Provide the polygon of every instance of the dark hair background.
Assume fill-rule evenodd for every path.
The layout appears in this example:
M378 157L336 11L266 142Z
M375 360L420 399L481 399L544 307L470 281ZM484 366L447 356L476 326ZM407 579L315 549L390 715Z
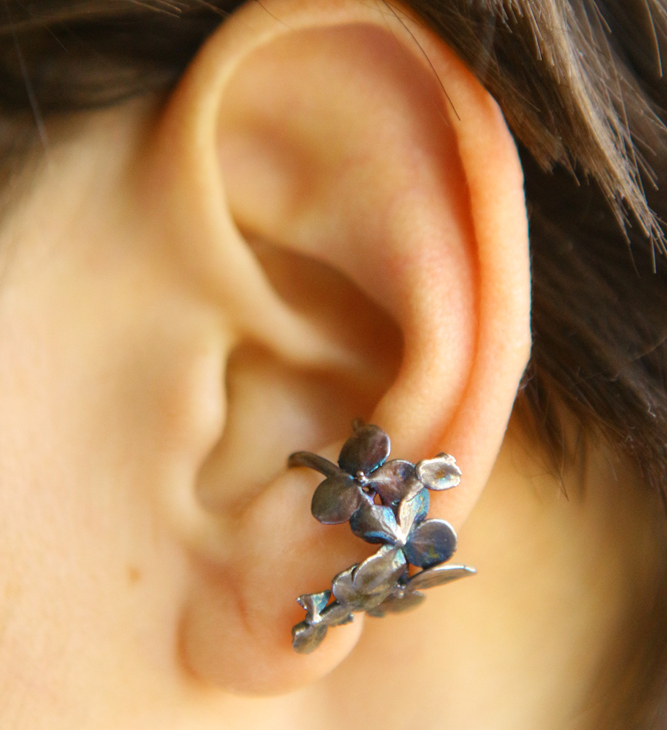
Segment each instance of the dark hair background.
M667 105L667 85L662 76L661 45L667 37L667 3L661 0L411 0L408 4L455 49L499 102L521 148L530 218L533 292L533 353L515 406L531 433L537 435L556 470L583 456L587 439L603 439L615 455L632 460L646 485L667 499L667 263L661 221L667 219L667 196L659 190L659 181L667 179L667 133L660 118ZM0 5L0 147L4 182L8 185L30 151L47 144L44 122L54 115L116 103L139 94L164 91L174 84L203 41L238 3L221 0L4 0ZM628 621L635 626L614 651L623 675L601 703L596 726L629 730L667 727L667 569L645 578L651 593ZM567 438L563 414L578 425L581 437ZM401 9L385 2L382 9L400 16Z

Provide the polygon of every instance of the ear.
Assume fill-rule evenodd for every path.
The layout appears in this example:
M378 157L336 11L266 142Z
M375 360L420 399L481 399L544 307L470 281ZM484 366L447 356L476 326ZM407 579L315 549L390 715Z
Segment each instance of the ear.
M295 688L332 670L355 645L363 621L333 630L315 655L296 655L291 648L290 626L302 619L296 596L329 588L332 577L365 554L347 527L323 527L310 516L310 500L318 479L302 470L284 470L288 453L303 448L334 456L356 415L381 426L392 436L392 456L416 461L446 451L455 455L464 475L460 488L433 496L431 514L461 526L481 492L499 449L529 351L529 263L521 170L514 144L495 102L442 42L412 17L384 5L344 0L316 3L276 0L250 4L224 23L195 59L164 111L146 163L146 188L153 191L148 213L164 227L164 242L181 261L181 274L220 318L220 381L226 380L226 393L220 393L218 434L193 451L194 483L187 480L164 497L170 521L193 555L195 580L184 613L184 657L199 677L234 690L272 692Z

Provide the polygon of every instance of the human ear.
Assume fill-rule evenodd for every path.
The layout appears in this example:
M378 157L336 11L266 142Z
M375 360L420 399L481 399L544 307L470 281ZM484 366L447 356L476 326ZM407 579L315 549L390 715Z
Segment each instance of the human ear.
M276 0L249 4L223 24L203 48L168 101L144 163L145 186L151 193L146 215L164 230L164 246L180 266L179 277L219 319L221 385L215 415L192 446L191 475L161 495L166 517L192 557L193 581L183 612L183 657L198 677L231 690L272 693L298 687L329 672L351 651L362 628L362 619L331 632L316 654L300 656L291 649L290 627L303 617L295 597L328 588L332 577L366 554L346 527L324 527L311 518L309 504L317 479L302 470L284 470L288 453L302 448L334 455L355 415L382 426L392 437L392 456L417 461L444 450L455 455L464 475L460 488L433 497L431 514L461 526L482 490L500 446L529 350L529 273L526 216L518 154L497 105L448 48L418 21L385 5L344 0L316 3Z

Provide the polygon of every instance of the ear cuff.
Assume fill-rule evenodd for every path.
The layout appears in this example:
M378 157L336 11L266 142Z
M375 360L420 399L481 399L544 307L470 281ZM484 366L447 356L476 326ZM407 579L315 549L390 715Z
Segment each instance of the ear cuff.
M295 452L288 458L288 467L303 466L316 470L325 476L313 495L311 510L314 517L323 524L338 524L349 521L353 533L367 542L382 545L376 553L361 563L351 566L334 577L331 590L299 596L296 601L306 610L306 618L292 628L293 648L300 653L311 653L319 647L329 628L352 622L354 613L364 612L374 617L415 609L426 599L422 591L476 573L475 569L464 565L445 565L457 548L457 534L446 520L426 519L430 504L429 490L442 491L458 486L462 473L452 456L443 453L415 464L402 460L386 461L390 451L390 437L378 426L357 421L353 423L353 434L343 445L337 465L311 452Z

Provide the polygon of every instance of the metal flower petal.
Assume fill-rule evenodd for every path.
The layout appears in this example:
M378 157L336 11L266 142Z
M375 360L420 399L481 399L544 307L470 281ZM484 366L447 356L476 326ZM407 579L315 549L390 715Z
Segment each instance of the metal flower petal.
M434 519L423 522L412 531L404 548L405 554L409 563L418 567L430 567L447 561L455 552L457 545L457 536L453 527L447 521Z
M456 464L455 457L441 452L436 458L423 460L417 463L416 467L416 473L417 477L422 484L429 489L437 491L446 490L457 486L460 482L462 474L460 469Z
M406 587L406 592L409 593L440 586L452 581L471 576L476 574L476 570L472 567L461 565L438 565L421 571L410 578Z
M327 590L322 592L313 594L305 594L300 596L296 599L300 606L306 610L307 614L305 620L311 623L319 622L321 613L327 605L331 596L331 591Z
M358 611L363 610L364 596L359 594L353 583L353 575L359 564L356 564L341 572L334 577L332 584L332 592L336 600L347 609L350 611Z
M307 654L311 653L319 647L327 633L328 627L322 623L312 624L306 621L302 621L292 628L292 646L297 653Z
M373 472L368 482L367 487L379 495L384 505L389 506L395 505L405 498L415 481L421 490L424 486L416 479L415 466L410 462L403 460L392 460L385 463Z
M390 452L390 440L388 435L376 425L368 424L357 428L354 434L346 441L341 450L338 461L340 468L352 475L356 475L360 472L365 475L369 474L385 462Z
M405 572L406 562L401 550L385 545L375 554L359 565L354 566L338 574L333 581L332 591L337 601L343 605L348 611L367 611L383 602L392 591Z
M389 613L398 613L407 612L417 608L423 603L426 597L424 594L417 591L407 592L404 586L399 585L382 603L367 612L370 616L381 618L385 616Z
M408 537L415 527L423 522L427 516L430 504L430 496L427 489L423 488L411 499L406 499L401 502L398 509L398 522L403 533Z
M400 613L410 611L420 606L427 597L420 591L438 586L476 574L476 569L462 565L438 565L421 571L408 580L406 585L401 581L388 597L380 604L367 612L369 615L380 618L385 616L389 613Z
M342 605L336 601L335 601L322 612L322 622L324 623L329 627L333 627L343 625L353 621L353 615L347 607Z
M338 524L348 521L365 499L363 492L353 477L347 474L341 473L329 477L320 484L313 495L311 506L311 510L314 517L323 524Z
M307 611L306 619L292 628L292 646L298 653L311 653L317 649L327 634L327 626L322 620L321 613L325 608L331 596L331 592L327 590L317 594L305 594L297 598L297 602Z
M394 544L403 540L402 532L397 523L395 515L391 508L375 504L367 500L350 518L350 527L355 535L370 543L383 543Z
M353 586L359 593L369 596L383 595L383 599L389 594L405 571L406 565L406 559L401 549L384 544L378 551L358 566L353 575Z

